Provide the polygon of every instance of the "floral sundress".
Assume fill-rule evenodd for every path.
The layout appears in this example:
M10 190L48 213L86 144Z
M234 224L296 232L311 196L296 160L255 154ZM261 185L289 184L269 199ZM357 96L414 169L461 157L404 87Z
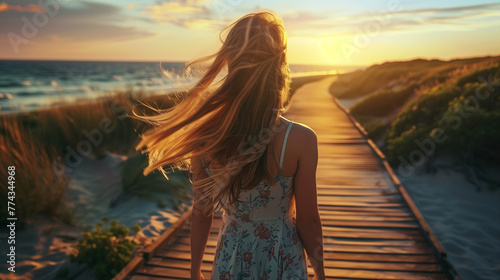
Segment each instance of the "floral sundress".
M296 211L291 211L293 200L293 177L286 177L278 175L274 178L280 188L274 188L264 183L249 191L242 191L241 197L247 202L235 204L237 211L232 208L226 208L230 213L223 212L223 222L219 233L212 271L212 279L222 280L250 279L254 280L282 279L307 280L307 265L303 247L297 232L294 215Z
M296 226L294 204L293 177L282 176L281 172L274 177L278 187L272 187L263 180L255 189L241 191L239 198L243 203L236 202L233 206L224 205L224 212L222 216L222 224L218 237L212 272L211 280L237 280L241 279L262 280L276 280L280 279L295 280L307 280L307 264L304 249L298 234ZM280 171L282 166L287 137L291 126L291 121L284 140L280 163Z

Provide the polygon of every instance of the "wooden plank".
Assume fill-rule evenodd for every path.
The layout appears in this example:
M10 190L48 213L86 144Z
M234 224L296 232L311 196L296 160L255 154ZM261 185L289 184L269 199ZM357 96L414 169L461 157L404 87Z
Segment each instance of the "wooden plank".
M373 233L374 238L382 238L386 235L386 238L392 237L396 239L400 239L403 237L419 237L424 238L420 231L406 228L393 228L389 227L380 229L375 229L368 227L368 228L360 226L357 227L353 226L351 227L347 225L346 226L338 225L340 226L332 225L324 225L323 230L324 234L328 234L331 236L335 236L338 234L351 233L355 236L359 235L368 236ZM210 232L213 236L217 236L219 232L219 228L211 228ZM189 235L189 229L185 229L185 235Z
M323 229L324 234L324 238L333 237L339 238L362 239L386 239L391 240L389 239L398 240L423 240L424 238L419 233L415 233L409 232L407 233L399 231L375 232L371 232L361 231L350 231L350 228L342 228L345 230L336 230L330 231L328 226Z
M322 195L318 195L316 200L323 202L332 202L343 201L362 202L385 203L383 202L400 203L404 202L402 198L397 196L346 196Z
M360 207L338 206L325 206L318 209L321 211L348 211L361 212L376 213L383 212L381 213L399 214L397 213L406 214L411 213L409 209L410 208L386 208L368 207L370 206L364 207Z
M120 280L127 279L129 275L130 275L136 272L138 268L142 266L144 264L145 260L142 254L141 254L134 256L130 262L123 268L121 269L119 273L115 275L112 279L115 280Z
M388 162L385 159L383 162L383 166L384 166L396 188L401 185L399 178L398 178L393 170L390 166Z
M352 228L361 227L384 228L410 229L418 229L418 224L408 224L392 222L372 221L364 221L342 220L322 220L323 226L335 226L354 227Z
M405 219L414 220L412 214L404 211L399 212L379 211L357 211L349 209L350 210L325 210L321 207L319 210L321 217L332 216L352 216L370 218L368 217L383 218L400 218Z
M440 272L442 268L437 263L418 263L388 262L351 261L345 261L329 260L326 267L331 268L365 269L378 270L406 271L425 272ZM190 260L171 258L154 258L146 264L148 265L169 268L177 268L186 270L190 270ZM202 270L208 271L213 268L213 263L203 262L202 265Z
M382 190L374 191L373 188L366 190L359 189L355 190L348 188L338 188L334 189L328 188L324 188L317 194L320 196L344 196L348 197L355 196L366 196L370 197L381 196L387 196L396 195L400 193L398 191L392 190L386 189L388 190Z
M388 262L395 263L393 262L412 263L424 263L437 264L438 261L434 255L426 254L428 255L417 255L395 254L372 254L361 252L363 253L341 252L336 252L333 254L328 254L324 259L328 261L333 260L340 260L344 261L347 260L356 261L379 262ZM191 256L189 252L179 252L166 250L162 250L156 257L160 258L185 260L189 261ZM213 255L205 255L202 262L213 263Z
M355 279L402 279L411 280L434 279L448 279L444 273L430 272L414 272L392 271L385 271L362 269L349 269L329 268L325 268L325 272L329 275L333 275ZM138 272L140 274L164 277L168 279L189 279L189 270L177 268L169 268L153 266L142 267ZM210 279L211 275L211 270L202 270L202 272L206 278Z
M129 280L156 280L165 279L164 277L160 277L160 276L157 277L153 276L135 275ZM351 279L345 278L333 277L328 277L325 279L332 280L353 280ZM204 278L207 279L209 278Z
M400 217L382 216L378 214L373 216L367 215L355 215L329 214L322 212L320 212L321 220L324 221L337 220L360 221L373 221L394 222L409 221L413 221L415 220L411 217L405 216L407 217Z
M378 186L373 183L367 185L363 185L333 184L329 184L322 179L318 179L317 187L318 193L325 191L357 191L364 192L362 191L371 192L381 192L388 191L386 192L392 191L385 185L380 185Z
M387 280L394 279L417 280L443 280L450 279L443 273L437 273L431 272L427 273L423 272L408 272L386 271L369 270L351 269L343 269L325 268L325 275L334 275L340 277L346 277L350 279L382 279Z
M318 205L321 206L347 206L368 207L372 206L383 207L390 207L395 208L402 207L405 205L401 203L387 203L379 202L381 203L373 202L365 202L347 201L339 200L335 201L331 201L323 200L318 197Z
M318 207L320 211L337 211L358 212L360 216L366 213L384 213L396 215L401 214L407 214L409 210L407 212L406 208L379 208L368 206L344 206L326 205L322 205Z
M382 160L386 159L385 155L383 153L373 141L369 138L367 138L367 143L372 149L378 157L378 158Z
M359 239L351 240L347 240L339 238L326 237L323 241L325 245L337 244L338 245L346 245L369 246L382 246L405 247L419 247L426 246L425 241L409 240L363 240ZM175 244L179 244L190 245L190 237L186 236L180 236L176 240ZM216 239L209 239L207 242L207 246L216 247L218 240Z
M163 233L161 235L153 244L144 249L143 254L145 259L148 260L153 257L156 252L163 247L169 244L176 238L176 234L181 231L187 220L191 215L193 206L190 206L186 212L173 224Z
M419 255L426 254L430 254L433 252L428 248L430 247L414 246L399 247L395 246L384 246L352 245L330 244L326 244L324 250L324 254L339 252L362 253L385 254L406 254L404 255L412 254ZM170 247L169 250L174 251L178 251L182 252L189 251L191 245L180 243L176 243L175 246ZM205 253L208 254L214 254L217 248L211 244L211 246L207 246ZM158 256L162 256L159 253Z

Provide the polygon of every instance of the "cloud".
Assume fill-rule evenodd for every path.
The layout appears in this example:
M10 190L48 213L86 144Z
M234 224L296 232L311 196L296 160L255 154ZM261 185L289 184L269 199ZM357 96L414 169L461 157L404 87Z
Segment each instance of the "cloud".
M2 26L2 31L0 34L0 46L6 50L12 50L8 34L15 34L30 41L26 44L19 45L19 51L37 46L35 44L48 44L52 42L65 42L68 44L93 43L97 44L104 41L122 41L149 37L157 35L149 30L144 30L136 26L132 25L131 21L144 20L150 20L146 18L138 18L122 14L122 8L109 4L83 1L77 2L70 2L66 5L61 4L60 8L48 7L55 10L51 13L43 14L24 11L10 10L2 12L0 18L0 26ZM35 26L36 31L34 35L30 36L24 35L26 30L32 30L25 27L28 23ZM35 25L36 22L43 22L44 24ZM47 19L43 20L42 15ZM36 14L38 18L35 19Z
M26 6L14 5L10 5L6 2L2 2L1 4L0 2L0 14L1 12L12 11L22 12L37 13L42 13L46 11L40 6L34 4L30 4Z
M458 28L473 27L480 23L471 21L473 19L482 19L498 15L500 8L500 3L494 3L490 4L481 4L439 8L432 8L369 12L351 15L334 16L336 13L298 11L282 15L285 25L290 26L289 35L302 37L329 36L335 37L348 36L349 34L358 33L361 28L365 33L376 32L397 32L402 31L409 32L418 31L427 26L448 26Z
M84 1L70 3L75 5L62 6L51 16L47 13L48 20L46 25L39 27L40 33L36 40L44 40L48 38L43 34L48 34L62 38L68 38L75 41L83 41L112 40L118 38L131 38L155 35L148 31L140 29L134 26L126 26L122 25L131 19L140 20L148 20L143 18L136 18L121 14L121 7L108 4ZM25 23L22 19L23 17L27 20L33 23L34 16L29 12L19 12L10 10L3 13L0 19L0 23L4 32L0 36L10 32L21 33L21 29Z
M200 28L219 29L226 24L225 23L212 18L213 12L210 6L208 4L212 1L202 0L182 0L178 1L164 1L154 5L148 5L141 13L149 15L158 22L164 24L171 24L188 28Z
M461 6L450 7L438 8L431 8L419 9L407 10L399 11L398 14L406 14L410 13L412 14L419 13L417 14L426 13L430 13L434 14L439 13L453 13L453 12L457 13L470 12L483 11L487 11L493 9L500 9L500 3L491 3L489 4L481 4Z

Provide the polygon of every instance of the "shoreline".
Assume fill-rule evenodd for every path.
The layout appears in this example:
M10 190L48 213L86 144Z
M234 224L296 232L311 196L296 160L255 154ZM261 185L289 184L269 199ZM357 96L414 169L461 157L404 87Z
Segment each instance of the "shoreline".
M78 98L73 101L63 101L47 104L38 105L29 109L18 111L10 111L0 110L0 116L15 116L48 112L55 109L62 109L75 106L86 105L113 100L124 95L132 97L137 94L141 98L158 98L163 96L166 97L174 95L183 92L175 88L170 89L166 89L162 92L146 91L139 89L116 89L110 92L108 92L100 96L93 97ZM290 97L293 95L294 91L304 84L323 78L340 74L336 69L332 71L322 71L304 72L291 75L292 82L290 86Z

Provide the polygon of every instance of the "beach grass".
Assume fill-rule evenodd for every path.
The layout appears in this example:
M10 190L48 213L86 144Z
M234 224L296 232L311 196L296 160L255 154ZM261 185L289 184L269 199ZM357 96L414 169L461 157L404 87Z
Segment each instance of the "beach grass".
M148 109L137 103L137 99L129 92L118 92L111 97L104 99L82 103L72 104L65 104L32 112L26 112L14 114L0 115L0 147L2 151L2 178L7 178L7 166L16 166L16 193L17 217L27 221L39 214L45 214L55 219L61 219L68 223L72 220L68 213L72 213L71 209L59 210L59 205L63 204L67 180L65 172L76 168L83 157L102 158L106 151L126 155L138 138L138 131L145 129L144 125L127 116L134 106L147 113ZM174 104L170 99L160 96L150 96L144 98L146 104L154 104L164 108ZM8 192L7 185L2 184L1 192L2 200L7 201ZM0 214L3 222L7 219L7 208L3 207Z
M0 147L2 156L0 160L2 167L0 171L0 176L5 179L0 190L0 196L3 201L7 202L9 197L15 197L13 198L15 212L8 212L7 205L1 208L0 213L1 221L6 221L6 217L15 217L21 224L29 218L39 214L44 214L57 219L65 223L71 223L72 218L70 209L64 202L64 194L66 183L66 176L60 176L54 172L53 166L53 162L57 162L57 156L54 149L48 149L35 138L30 131L25 129L22 123L14 119L9 121L5 118L0 119L2 135L0 138ZM8 172L8 166L13 166L15 173L12 177L14 178L14 188L7 184Z

